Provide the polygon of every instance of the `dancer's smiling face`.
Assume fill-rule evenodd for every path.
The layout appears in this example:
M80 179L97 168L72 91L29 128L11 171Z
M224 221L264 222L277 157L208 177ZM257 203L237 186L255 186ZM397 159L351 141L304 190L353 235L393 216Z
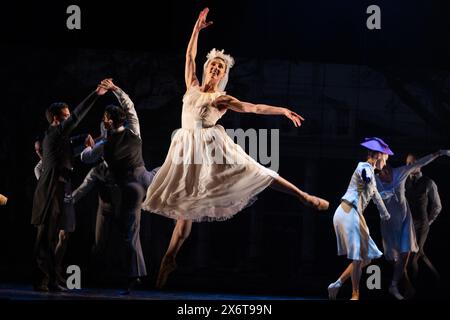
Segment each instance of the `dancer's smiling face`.
M224 76L226 71L227 66L224 60L220 58L213 58L208 64L206 69L205 82L206 83L208 83L212 82L216 84L220 82Z
M392 180L392 169L388 164L387 166L387 161L389 156L387 154L383 154L383 157L378 161L377 162L376 167L377 165L377 169L381 170L378 174L379 178L384 182L391 182Z
M389 155L381 153L380 152L380 157L378 158L376 163L375 165L376 169L381 170L385 169L386 167L387 161L389 157Z

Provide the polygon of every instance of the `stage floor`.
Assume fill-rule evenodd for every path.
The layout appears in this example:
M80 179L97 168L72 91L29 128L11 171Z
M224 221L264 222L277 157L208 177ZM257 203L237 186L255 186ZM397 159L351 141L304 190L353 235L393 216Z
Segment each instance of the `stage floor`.
M101 289L93 288L67 291L62 293L49 293L35 292L32 288L32 286L8 284L0 284L0 299L13 300L324 300L324 298L311 296L312 297L289 296L254 295L222 293L198 292L175 291L139 290L134 291L129 295L120 295L120 290L116 289Z

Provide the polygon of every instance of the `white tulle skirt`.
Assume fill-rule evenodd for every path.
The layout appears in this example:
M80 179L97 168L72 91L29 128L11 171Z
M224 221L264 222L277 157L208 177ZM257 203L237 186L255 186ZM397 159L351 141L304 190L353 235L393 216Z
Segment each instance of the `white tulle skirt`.
M165 162L157 173L147 191L147 196L143 204L143 209L155 213L174 219L202 221L224 220L230 218L254 201L256 195L269 186L279 174L261 165L252 158L237 144L229 137L223 127L218 125L209 128L191 129L179 129L174 135Z

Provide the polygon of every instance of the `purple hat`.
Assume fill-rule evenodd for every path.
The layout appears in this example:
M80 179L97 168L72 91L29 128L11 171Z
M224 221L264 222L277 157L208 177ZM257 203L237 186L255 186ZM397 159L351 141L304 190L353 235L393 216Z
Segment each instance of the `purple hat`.
M376 137L373 137L369 138L365 138L364 142L361 143L361 145L370 150L377 151L386 154L390 155L394 155L394 154L389 147L382 139Z

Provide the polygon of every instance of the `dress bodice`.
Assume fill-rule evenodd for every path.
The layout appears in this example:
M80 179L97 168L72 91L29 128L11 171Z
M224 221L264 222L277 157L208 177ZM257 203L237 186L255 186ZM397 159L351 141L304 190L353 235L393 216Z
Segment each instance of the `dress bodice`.
M382 219L388 219L390 215L377 189L377 186L375 178L374 168L367 162L360 162L353 174L348 188L346 194L341 198L349 203L361 213L364 211L370 201L373 200L377 207Z
M373 168L369 163L365 162L360 162L357 167L353 174L348 187L346 194L341 199L345 200L350 203L362 213L372 198L375 190L376 190L376 185L374 177L374 172ZM366 169L366 174L370 181L366 183L362 178L362 171Z
M224 113L224 112L216 108L212 103L218 97L225 94L225 92L216 92L210 93L201 91L199 86L191 86L186 92L183 98L182 121L182 128L187 129L191 129L206 128L214 126Z

